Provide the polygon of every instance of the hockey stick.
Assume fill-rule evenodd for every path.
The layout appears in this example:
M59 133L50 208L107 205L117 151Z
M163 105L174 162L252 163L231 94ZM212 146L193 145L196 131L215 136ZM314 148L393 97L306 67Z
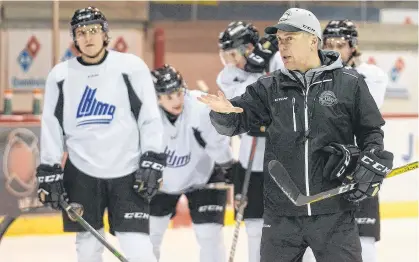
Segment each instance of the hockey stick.
M268 166L269 173L272 178L277 185L292 202L297 206L302 206L348 192L354 189L357 184L353 183L345 185L329 190L310 196L303 195L293 181L290 176L281 163L275 160L271 160ZM404 173L418 168L418 161L393 169L386 177L386 179L392 177L399 175Z
M30 212L38 209L40 207L38 206L33 206L35 207L31 207L20 209L20 212L17 213L13 215L6 214L3 216L3 220L0 223L0 243L2 239L7 232L10 227L20 216L25 214L26 213L30 213Z
M201 80L197 80L196 82L199 90L200 90L205 93L208 93L209 92L209 88L205 82L206 81Z
M18 217L14 217L6 215L3 218L3 219L0 224L0 242L10 226L17 218Z
M83 206L79 204L73 203L70 204L63 200L61 200L60 203L61 207L66 211L70 219L77 222L84 228L89 232L98 240L116 257L121 261L124 262L130 262L120 253L96 230L85 220L82 217L83 210Z
M246 198L251 176L252 169L254 157L256 151L257 141L257 137L252 137L252 143L251 150L247 167L244 178L244 181L242 186L241 197L238 207L238 210L236 216L236 220L233 237L229 258L229 262L234 262L234 258L239 236L241 222L243 221L243 216L245 208L247 203Z

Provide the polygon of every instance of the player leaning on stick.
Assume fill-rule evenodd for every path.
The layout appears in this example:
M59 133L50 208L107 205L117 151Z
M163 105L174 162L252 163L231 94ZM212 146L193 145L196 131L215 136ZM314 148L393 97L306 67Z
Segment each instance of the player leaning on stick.
M206 184L211 183L225 182L231 175L233 159L228 137L220 135L212 125L209 116L209 108L198 101L197 97L203 93L196 90L188 90L186 85L180 73L170 65L166 65L151 72L161 110L164 127L164 138L166 147L165 151L168 155L167 166L163 173L163 184L161 190L151 202L150 235L154 248L155 255L160 259L160 250L164 234L169 224L171 217L175 215L176 206L180 197L183 193L187 196L194 229L200 249L200 262L225 262L225 251L223 241L223 229L225 209L227 198L226 190L211 189L205 188Z
M349 20L331 20L323 31L323 48L339 52L345 65L354 69L364 78L370 92L379 109L384 101L385 93L388 82L388 78L384 71L377 66L365 63L360 61L360 52L358 46L358 32L353 22ZM380 222L378 194L374 197L363 200L355 214L358 226L362 250L362 257L364 262L377 262L377 255L375 242L380 240ZM303 262L316 261L312 253L308 248L304 258Z
M39 185L39 196L42 202L59 209L59 198L68 198L70 202L75 202L84 206L83 218L96 229L103 231L103 215L106 208L108 212L110 229L117 237L128 260L132 262L155 262L149 235L149 208L148 203L158 189L162 178L162 170L166 163L166 156L163 152L163 126L149 69L141 59L134 55L105 50L109 41L107 20L101 11L93 6L75 11L71 21L71 32L76 47L82 55L60 63L53 68L47 78L41 128L41 164L37 170ZM70 220L63 211L64 231L69 232L76 232L76 244L78 261L98 262L102 260L103 245L77 223ZM69 155L63 170L60 164L65 143Z
M383 149L383 132L381 128L384 121L370 93L363 77L354 70L344 68L338 52L320 50L322 38L320 24L314 14L304 9L292 8L285 12L276 25L265 29L266 33L277 34L280 52L286 69L274 72L249 86L242 96L227 100L221 92L218 96L206 94L199 99L210 106L212 110L210 114L212 122L221 134L232 136L250 131L250 123L259 121L267 127L266 147L264 159L265 163L264 198L265 211L261 245L261 262L276 262L297 261L302 258L306 248L310 245L318 261L345 261L362 262L360 241L354 217L355 205L360 201L377 193L387 170L392 168L393 155ZM274 182L267 172L267 165L272 159L282 163L300 190L308 195L334 188L349 180L359 182L357 188L343 197L339 196L300 207L294 205ZM354 135L361 152L352 176L346 175L337 178L338 172L326 172L327 163L334 155L327 151L331 143L347 145L354 144Z
M246 91L246 87L254 82L266 72L274 71L284 66L278 51L276 37L273 35L269 35L259 40L259 32L252 24L242 21L233 21L227 27L219 36L220 57L224 66L222 70L218 75L216 82L227 98L231 98L241 95ZM247 203L243 218L245 222L248 242L248 250L249 262L260 262L260 241L262 232L263 220L263 157L265 149L265 133L260 130L261 126L255 124L250 133L240 135L241 140L240 144L239 163L237 163L234 179L234 184L235 196L237 202L239 201L247 167L252 169L249 185L249 191L246 197ZM249 157L251 151L253 139L257 139L255 155L253 160L252 167L248 167Z

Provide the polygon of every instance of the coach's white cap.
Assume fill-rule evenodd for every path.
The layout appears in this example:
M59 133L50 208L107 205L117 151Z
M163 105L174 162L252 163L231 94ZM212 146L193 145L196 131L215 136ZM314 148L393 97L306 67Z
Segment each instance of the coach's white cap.
M265 28L265 34L276 34L278 30L289 32L295 32L304 31L309 33L315 35L322 41L322 32L320 23L316 16L311 12L307 10L298 8L291 8L286 11L279 20L277 24L269 27Z

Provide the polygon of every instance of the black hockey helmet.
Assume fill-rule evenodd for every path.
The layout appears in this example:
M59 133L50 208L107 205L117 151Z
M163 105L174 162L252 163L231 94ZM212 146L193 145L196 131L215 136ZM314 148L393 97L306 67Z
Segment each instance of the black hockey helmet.
M76 10L71 20L70 25L71 29L71 34L75 43L77 50L78 48L75 37L75 32L76 28L83 26L85 26L91 24L100 24L102 27L103 32L108 33L109 29L107 20L103 13L97 8L92 6L89 6L89 7L81 9ZM108 38L104 41L104 45L107 46L109 42L109 38Z
M323 32L323 42L329 38L337 37L341 37L348 41L351 48L352 47L356 47L358 43L358 32L356 27L354 23L347 19L345 20L332 20L328 23Z
M171 93L183 88L187 88L186 84L183 79L180 73L173 67L167 64L161 67L151 71L152 78L155 88L157 94L166 94Z
M226 50L240 47L241 46L246 45L250 43L254 45L258 44L259 37L259 33L257 29L253 24L242 21L232 21L227 27L224 31L220 33L219 38L219 48L222 50Z

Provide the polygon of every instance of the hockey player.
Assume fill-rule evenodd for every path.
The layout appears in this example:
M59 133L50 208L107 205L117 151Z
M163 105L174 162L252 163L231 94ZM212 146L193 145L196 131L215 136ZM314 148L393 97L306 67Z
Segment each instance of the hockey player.
M345 65L354 69L362 76L363 76L371 94L379 109L384 101L385 93L388 82L388 77L383 70L374 65L365 63L360 61L360 52L358 48L358 32L353 22L349 20L332 20L327 25L323 32L323 39L324 49L333 50L339 52ZM358 226L362 250L362 257L364 262L377 262L377 255L375 242L380 240L380 223L378 195L375 197L366 199L362 201L355 215ZM313 254L309 248L304 257L304 262L315 261Z
M249 23L242 21L233 21L227 27L219 36L220 57L224 66L221 72L219 73L216 81L219 87L229 99L243 94L246 90L247 86L257 81L264 73L277 70L283 66L282 60L279 54L276 37L271 35L259 39L259 33L256 27ZM249 190L246 197L247 203L244 215L244 221L246 228L248 244L248 262L260 262L260 241L262 233L263 219L263 157L265 149L265 135L260 129L261 125L255 125L250 133L240 135L241 139L239 157L239 161L235 168L234 185L235 197L236 203L240 200L246 169L251 168L252 171L249 184ZM251 150L253 139L256 139L256 149L252 167L247 167Z
M210 118L218 132L225 135L232 136L250 131L253 123L260 123L266 127L266 146L264 158L264 223L261 242L261 262L284 262L299 261L309 245L319 261L341 261L362 262L361 248L357 226L354 217L355 208L358 202L376 195L388 171L392 168L393 154L384 150L382 125L384 121L370 93L363 77L354 70L343 67L339 52L321 50L322 34L320 23L313 13L305 9L291 8L285 12L276 25L264 29L267 34L276 34L285 69L277 70L268 76L259 78L257 82L248 86L244 94L229 100L220 91L218 96L209 94L201 96L199 100L211 107ZM302 206L295 206L268 173L267 167L271 159L281 162L299 190L308 195L312 195L346 184L350 181L357 183L355 189L345 194ZM324 172L332 155L325 150L336 144L353 145L355 136L360 150L358 160L352 176L339 176L341 173Z
M161 110L164 127L166 146L165 151L168 156L167 167L163 173L163 184L161 190L151 202L150 235L154 248L155 256L159 259L162 240L170 220L175 214L177 202L183 193L187 196L194 229L200 249L200 262L225 262L225 251L223 241L223 228L225 209L227 199L226 190L206 189L205 185L209 183L224 182L230 175L233 159L228 137L220 135L211 124L209 117L209 108L196 99L202 92L188 90L180 73L168 64L162 67L152 71L152 75Z
M155 262L149 235L149 208L148 203L158 189L162 178L162 170L166 163L166 156L163 152L163 126L149 69L138 56L106 50L109 41L107 20L101 11L93 7L76 10L71 20L71 32L76 47L82 55L58 64L52 69L47 78L41 126L41 165L36 169L39 186L38 194L41 202L60 210L60 199L81 204L84 208L83 218L93 227L103 233L103 216L106 208L108 212L111 232L118 238L121 248L128 260L134 262ZM104 246L77 223L70 220L67 214L63 212L64 232L76 232L76 245L78 261L101 262ZM65 146L69 154L64 169L60 165Z

